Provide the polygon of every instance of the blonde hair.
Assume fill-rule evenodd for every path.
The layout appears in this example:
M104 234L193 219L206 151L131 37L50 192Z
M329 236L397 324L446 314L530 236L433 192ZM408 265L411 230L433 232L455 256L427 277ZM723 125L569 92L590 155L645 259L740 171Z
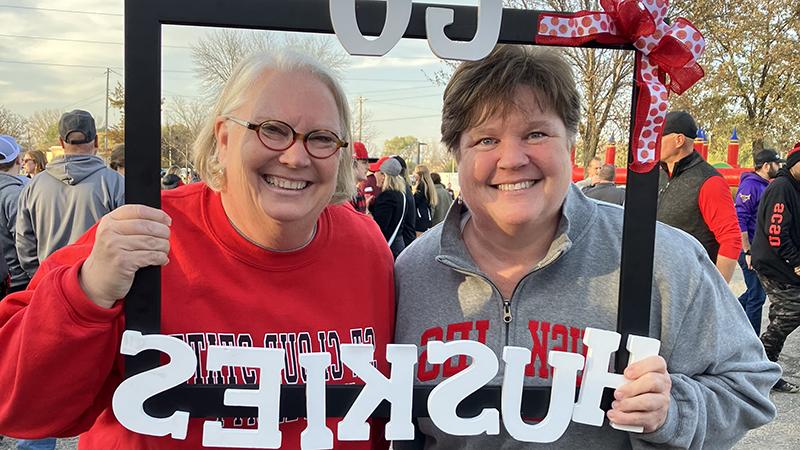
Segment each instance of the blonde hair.
M384 174L384 179L383 183L381 187L382 191L391 190L401 192L405 196L406 188L406 183L404 179L401 175L390 175Z
M414 192L416 193L422 188L430 206L432 208L436 206L438 202L438 198L433 181L430 174L430 170L424 165L416 165L415 171L418 177L417 182L414 188Z
M249 90L261 75L268 71L293 72L302 72L310 74L326 85L333 95L337 107L341 128L337 134L346 142L350 142L350 111L345 94L338 82L330 72L315 61L303 55L287 50L271 53L257 52L243 59L236 67L226 83L195 141L193 147L195 168L200 177L212 190L220 191L226 182L224 169L219 161L216 139L214 132L216 119L221 116L226 116L242 106L248 99ZM340 203L351 199L354 194L352 153L345 146L337 152L338 164L336 186L330 204ZM310 103L308 107L312 108L314 104Z

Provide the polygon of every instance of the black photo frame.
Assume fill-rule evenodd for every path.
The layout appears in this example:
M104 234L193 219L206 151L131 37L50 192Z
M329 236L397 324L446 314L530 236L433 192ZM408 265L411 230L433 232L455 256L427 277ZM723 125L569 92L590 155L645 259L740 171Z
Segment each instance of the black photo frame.
M161 27L167 25L238 28L334 34L329 14L328 0L125 0L125 88L126 202L160 208L160 165ZM617 331L623 335L623 343L629 334L649 336L658 171L656 166L647 173L639 173L628 168L621 262ZM211 386L184 384L148 400L145 404L146 412L155 417L165 417L177 410L189 411L192 417L248 417L257 415L255 408L224 406L223 392L232 385ZM150 267L139 271L125 303L124 311L127 328L149 334L160 333L161 284L160 268ZM446 29L446 34L453 40L472 40L477 27L477 7L414 3L410 21L403 38L425 39L425 11L429 6L446 7L454 10L454 23ZM504 9L498 43L526 44L534 45L540 11ZM359 27L365 36L378 36L383 28L386 12L384 1L358 0L356 6ZM327 389L327 413L329 417L343 417L361 390L358 386L329 385ZM500 387L485 387L459 404L459 414L465 417L474 416L485 407L500 407ZM281 417L305 417L305 387L283 385L281 393ZM521 415L529 417L545 417L549 401L549 388L525 388ZM157 367L161 354L151 351L126 359L126 377ZM431 387L416 387L414 391L413 416L427 417L426 400ZM606 45L590 40L581 46L636 51L631 44ZM627 364L627 352L622 348L617 354L615 367L618 372ZM372 416L388 417L388 404L384 401ZM633 82L632 111L637 102L638 86ZM630 141L634 129L632 118ZM628 162L633 160L629 149Z

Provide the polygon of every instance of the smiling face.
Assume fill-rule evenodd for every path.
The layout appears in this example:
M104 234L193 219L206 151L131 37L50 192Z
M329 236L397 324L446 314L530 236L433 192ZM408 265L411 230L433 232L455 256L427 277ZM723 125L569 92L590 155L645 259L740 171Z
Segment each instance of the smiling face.
M301 235L310 233L320 213L331 200L336 186L337 172L341 150L327 159L315 159L308 154L300 138L285 151L273 151L264 146L255 132L220 116L216 123L215 133L217 140L219 160L224 168L226 181L221 192L227 215L239 230L256 242L273 247L276 243L262 241L260 235L277 227L288 227ZM288 72L270 71L260 77L247 95L247 101L230 115L257 125L268 119L280 120L289 124L299 133L325 129L342 136L341 124L335 100L327 86L314 76L304 72Z
M570 181L569 139L564 123L553 111L541 111L531 88L519 87L516 93L517 107L509 109L507 114L494 116L461 134L458 170L461 193L471 212L476 226L497 228L511 235L521 228L545 226L555 229Z

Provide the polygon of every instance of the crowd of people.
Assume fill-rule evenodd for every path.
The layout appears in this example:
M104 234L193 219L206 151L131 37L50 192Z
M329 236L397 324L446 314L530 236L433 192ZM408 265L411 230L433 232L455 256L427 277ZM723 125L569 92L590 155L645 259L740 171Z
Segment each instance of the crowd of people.
M800 187L800 167L794 167L800 159L800 142L790 150L785 161L774 149L765 148L753 155L753 170L741 173L738 188L734 196L720 172L710 165L692 146L699 130L695 121L687 111L675 111L667 114L662 134L660 153L661 160L657 220L686 232L699 241L725 280L730 282L737 262L742 271L747 289L738 298L755 333L760 336L769 359L777 362L785 340L800 324L800 208L800 201L795 186ZM599 159L593 158L587 168L587 178L576 183L587 197L623 206L625 190L614 184L614 165L602 165ZM781 377L773 388L776 392L800 393L800 386ZM761 334L762 309L768 293L770 294L769 327ZM769 200L762 205L765 192Z
M370 158L365 145L360 142L355 142L353 152L356 193L350 204L358 211L370 215L379 226L395 258L419 236L442 221L454 198L454 193L443 185L439 173L429 171L427 166L419 164L414 167L413 181L407 174L407 165L405 159L400 156L385 156L379 159Z
M0 305L0 433L25 440L79 435L80 449L201 449L204 420L190 419L185 440L139 434L122 427L112 412L112 395L124 376L124 359L119 350L124 325L123 304L139 268L161 266L161 333L184 341L195 350L199 363L188 384L254 384L256 373L242 368L206 369L206 354L211 344L285 349L284 384L299 384L304 380L297 356L304 352L329 352L333 359L325 377L331 385L360 383L358 376L340 363L340 344L372 343L376 368L388 375L387 343L418 345L417 385L435 385L467 368L468 358L454 358L438 365L427 361L426 345L431 341L477 340L501 359L506 345L532 349L524 386L551 386L548 351L587 352L582 337L586 328L616 329L623 208L588 198L571 181L570 151L575 148L581 112L579 94L570 67L557 50L500 44L485 59L461 63L445 89L441 125L442 141L457 162L460 193L454 200L438 175L419 163L412 171L401 156L387 156L372 161L364 144L350 141L350 108L338 80L316 60L294 52L256 53L243 60L231 74L196 139L194 166L201 181L162 191L162 210L122 202L124 161L112 159L113 169L98 157L95 123L83 110L65 113L58 126L65 155L51 161L26 184L12 167L16 211L5 221L17 261L19 278ZM657 223L650 334L661 341L660 353L628 365L602 427L570 423L562 437L547 448L630 447L731 448L747 431L771 421L777 413L768 393L780 381L777 338L766 353L724 278L736 245L695 238L667 224ZM497 434L449 435L421 416L412 441L394 441L393 449L437 449L534 448L534 444L516 441L504 428ZM699 162L667 159L662 196L708 195L705 184L719 185ZM371 420L368 441L331 441L332 448L386 448L382 422ZM684 148L692 132L671 127L669 117L662 143L662 158ZM299 448L305 419L281 420L282 448ZM14 140L2 137L0 166L25 163ZM758 245L790 236L757 229L753 242L753 264L759 269ZM696 215L691 224L717 239L716 228L698 224L710 209L701 204L683 213ZM253 418L221 418L224 428L255 428ZM800 171L800 147L789 156L789 171ZM680 216L664 196L658 210ZM610 425L643 427L644 433L625 432ZM775 195L788 213L796 200ZM600 166L596 175L607 181L607 168ZM501 385L503 368L489 384ZM327 427L335 430L338 418L327 418ZM779 253L794 262L800 254Z

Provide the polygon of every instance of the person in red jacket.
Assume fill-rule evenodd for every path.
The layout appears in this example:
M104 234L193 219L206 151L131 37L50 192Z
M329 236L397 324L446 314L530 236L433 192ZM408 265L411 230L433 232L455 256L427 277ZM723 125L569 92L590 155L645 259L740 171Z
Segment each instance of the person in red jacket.
M123 427L112 413L111 398L123 376L123 359L118 351L125 326L122 305L138 268L162 265L161 333L182 339L197 352L198 367L189 384L256 384L256 371L232 366L215 372L206 369L207 348L211 345L283 348L286 352L286 365L282 373L286 385L304 383L297 355L307 352L330 352L332 363L326 374L330 383L360 383L356 375L340 362L340 344L374 343L376 367L386 373L385 348L394 333L393 258L375 222L343 204L353 196L352 152L346 150L350 124L345 94L331 75L316 63L295 54L255 54L240 63L223 90L196 142L196 166L204 182L162 193L163 210L129 204L112 211L78 241L46 258L27 290L8 296L0 305L0 434L20 438L80 435L80 450L201 449L204 419L190 419L186 440L137 434ZM299 448L305 419L281 421L282 448ZM379 424L372 424L370 441L346 443L348 449L387 448ZM255 418L225 418L225 428L255 428ZM335 428L336 419L328 419L328 428ZM345 444L335 441L334 448L343 448Z
M725 280L730 283L741 248L741 235L731 192L728 185L720 173L704 160L701 155L693 150L693 143L697 133L697 126L692 116L683 110L667 113L662 134L660 152L661 166L658 201L657 220L680 229L690 234L701 243Z

